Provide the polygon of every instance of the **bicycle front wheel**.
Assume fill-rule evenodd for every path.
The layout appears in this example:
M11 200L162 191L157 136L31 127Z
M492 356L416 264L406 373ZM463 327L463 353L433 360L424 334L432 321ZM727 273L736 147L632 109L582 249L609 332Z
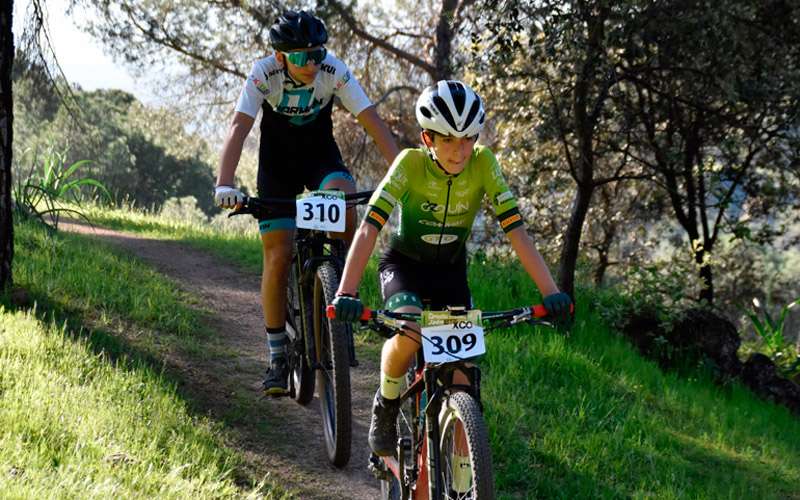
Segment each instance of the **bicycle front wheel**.
M339 281L339 272L330 262L324 262L316 271L313 296L314 312L314 326L317 356L319 365L316 380L322 416L326 448L330 462L339 467L344 466L349 461L351 449L351 426L350 359L348 342L350 333L348 324L341 322L327 319L325 314L326 306L334 300Z
M443 497L447 499L457 499L486 500L495 498L493 479L491 454L489 445L487 428L477 401L467 393L458 392L448 396L442 408L439 420L441 435L440 457L441 461L440 471L443 487Z
M287 310L286 314L287 332L289 340L289 352L293 392L292 397L300 404L304 406L309 404L313 400L314 390L314 373L307 360L305 344L306 340L305 325L309 325L310 321L304 321L303 315L310 316L307 312L310 306L308 297L300 297L302 291L297 278L296 262L293 261L290 270L287 287Z

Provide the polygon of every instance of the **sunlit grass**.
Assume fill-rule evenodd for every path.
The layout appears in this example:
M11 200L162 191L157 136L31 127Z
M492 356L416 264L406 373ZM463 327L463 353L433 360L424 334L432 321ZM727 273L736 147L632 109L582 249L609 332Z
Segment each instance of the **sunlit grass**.
M241 498L246 495L275 497L264 484L243 488L237 485L236 470L241 460L221 442L219 427L206 419L192 416L169 382L147 366L120 358L113 361L94 351L87 340L79 340L54 324L41 322L32 312L11 312L0 306L0 490L4 498Z
M722 388L700 373L688 378L662 372L655 364L641 358L627 342L604 325L597 311L592 310L591 294L579 295L575 329L568 338L543 328L519 328L487 337L487 353L482 361L485 414L490 430L498 490L506 497L551 498L788 498L800 496L800 421L784 408L766 403L738 384ZM536 295L523 271L494 263L475 262L470 272L477 303L487 310L534 302Z
M0 490L4 498L279 498L271 484L247 472L243 458L226 445L226 430L218 423L192 413L189 403L176 390L176 382L163 372L165 354L178 349L190 356L202 357L214 351L214 342L202 320L203 313L190 295L179 291L175 284L127 254L86 237L60 233L49 234L40 224L20 223L15 226L14 283L27 290L34 307L14 312L0 303Z

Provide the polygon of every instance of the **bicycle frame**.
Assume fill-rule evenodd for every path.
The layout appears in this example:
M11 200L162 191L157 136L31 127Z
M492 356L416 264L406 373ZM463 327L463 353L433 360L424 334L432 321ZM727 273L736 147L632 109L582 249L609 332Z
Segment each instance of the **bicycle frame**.
M440 364L425 364L422 352L418 351L416 355L417 362L413 382L401 396L401 400L411 399L412 407L411 442L409 448L413 454L412 477L404 479L405 465L404 461L405 450L399 449L396 457L380 457L386 465L399 480L401 491L401 498L410 498L412 492L409 484L428 485L425 495L421 495L420 489L416 488L417 494L412 498L419 499L431 498L435 499L442 498L444 494L440 471L442 464L439 446L441 439L441 430L439 426L439 416L444 396L454 390L466 391L480 403L480 379L481 373L478 367L463 361ZM469 381L467 385L453 384L452 379L455 371L460 371L466 375ZM424 413L425 434L422 439L419 435L419 420ZM419 463L425 464L425 468L420 470ZM427 400L423 402L423 390Z
M302 310L312 310L313 304L304 302L312 298L301 292L312 287L317 269L325 262L331 262L340 269L344 266L342 255L344 251L344 244L342 240L329 238L324 232L306 229L297 229L295 236L296 253L293 258L292 264L295 268L298 278L298 291ZM322 368L317 358L316 347L320 344L319 329L312 325L306 324L309 318L305 314L301 316L303 323L303 331L307 332L311 331L315 332L314 343L306 342L306 357L309 364L314 370ZM351 334L348 343L351 367L358 366L355 351L353 338ZM326 254L325 249L326 243L332 250Z

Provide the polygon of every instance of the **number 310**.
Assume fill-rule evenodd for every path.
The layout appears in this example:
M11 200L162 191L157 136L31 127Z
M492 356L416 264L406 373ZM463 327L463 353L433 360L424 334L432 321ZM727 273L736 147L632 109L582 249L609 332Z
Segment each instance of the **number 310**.
M340 210L338 206L332 204L328 206L327 212L328 222L335 223L340 219ZM314 219L314 203L303 203L304 214L303 215L303 220L308 221ZM317 203L316 206L319 212L319 219L321 222L325 222L326 211L325 210L325 203Z

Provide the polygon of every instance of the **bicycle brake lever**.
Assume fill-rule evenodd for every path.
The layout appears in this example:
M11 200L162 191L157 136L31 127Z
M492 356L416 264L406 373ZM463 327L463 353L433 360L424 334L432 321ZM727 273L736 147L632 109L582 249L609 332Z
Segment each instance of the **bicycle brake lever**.
M532 319L530 313L530 311L526 311L516 315L511 319L510 324L511 325L515 325L520 323L529 321Z

